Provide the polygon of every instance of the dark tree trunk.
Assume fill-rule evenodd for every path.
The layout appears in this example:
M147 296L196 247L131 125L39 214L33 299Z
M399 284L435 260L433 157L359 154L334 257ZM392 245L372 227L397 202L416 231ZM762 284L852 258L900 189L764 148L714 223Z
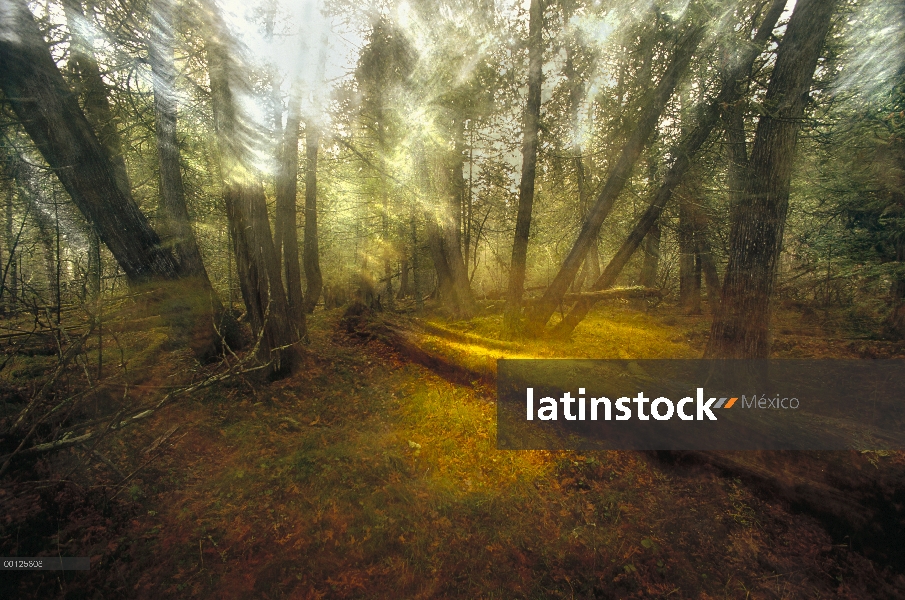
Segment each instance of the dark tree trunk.
M668 171L649 206L629 235L593 286L591 290L601 290L611 286L652 227L657 223L663 209L671 197L674 189L681 181L691 164L692 159L711 134L718 122L723 106L737 102L740 95L738 83L748 77L755 59L770 36L785 6L785 0L774 0L752 42L743 49L734 69L727 73L718 96L714 101L700 109L696 126L681 142L673 153L676 159ZM579 300L564 318L553 330L555 335L566 336L583 320L596 301L590 300Z
M730 240L729 259L721 295L720 310L714 321L706 353L708 357L731 358L766 358L770 351L770 306L788 207L790 185L800 125L807 104L811 81L831 22L836 0L798 0L778 49L776 61L764 101L766 111L759 121L748 166L742 201L734 212Z
M566 75L569 92L569 106L573 135L578 131L580 107L585 95L585 88L583 80L577 71L574 62L574 48L571 44L566 47L566 61L564 70ZM573 141L570 149L574 169L579 200L579 213L582 223L587 217L590 206L582 150L577 141ZM575 292L582 292L586 281L596 281L600 274L599 254L595 246L588 253L578 275L572 287ZM573 11L569 5L566 16L570 18Z
M419 242L417 232L417 220L414 202L411 209L410 220L411 257L413 292L415 299L416 310L423 310L422 275L418 265L419 247Z
M439 226L432 215L426 215L428 244L438 281L437 286L440 299L451 313L458 315L460 310L452 273L447 257L445 246L446 242Z
M259 358L270 365L269 370L272 376L291 372L298 352L297 343L304 336L305 316L301 310L296 321L290 314L288 300L281 282L280 269L272 239L264 191L259 179L253 175L251 162L241 136L243 121L233 100L232 84L243 84L233 73L235 68L225 47L227 41L226 30L216 12L212 12L214 38L207 41L212 104L221 159L224 198L233 244L240 287L253 333L261 340L258 349Z
M7 292L7 311L12 314L17 313L18 295L18 270L17 266L18 258L17 248L18 244L17 236L14 232L13 222L14 186L11 184L7 191L5 211L5 228L6 260L2 266L3 284Z
M323 283L319 260L318 224L317 219L317 164L320 141L320 132L312 122L306 125L306 179L305 204L304 266L306 281L305 311L309 313L313 311L321 294Z
M408 237L406 231L407 222L399 220L397 231L397 237L400 241L401 250L400 267L400 283L396 298L400 300L407 298L411 295L410 271L411 267L410 256L414 250L409 248L410 242L404 242Z
M458 305L458 313L461 318L469 318L474 312L474 300L471 290L467 267L462 250L461 226L462 222L461 214L462 200L466 194L466 184L463 173L465 162L464 147L464 120L460 116L455 125L455 148L451 156L447 157L446 172L447 185L445 191L448 203L447 213L455 218L445 219L443 228L445 253L452 278Z
M644 256L639 281L640 285L644 287L655 287L658 281L657 277L659 265L660 253L661 230L658 219L652 225L643 242Z
M529 34L528 47L529 59L527 105L524 114L521 178L519 188L519 199L509 276L507 298L503 326L503 337L514 338L522 335L522 303L526 273L526 260L534 198L536 168L543 73L543 24L544 0L531 0L530 7Z
M708 226L708 218L702 207L690 201L685 206L690 222L693 233L697 283L698 293L700 293L700 277L702 273L707 287L707 299L711 312L715 314L719 305L720 283L710 244Z
M186 276L197 277L203 288L210 290L211 286L191 225L182 175L177 137L177 110L175 96L176 71L174 61L173 14L173 0L154 0L151 7L151 40L149 46L149 58L152 69L155 121L159 174L160 201L158 208L158 229L165 244L172 246Z
M900 271L896 274L891 288L892 304L891 311L884 324L884 333L889 337L896 339L901 339L905 338L905 273ZM897 266L901 269L905 263L905 235L900 233L896 239L896 260Z
M682 40L676 45L670 64L656 88L630 137L622 148L619 158L592 207L577 239L559 271L539 301L532 306L529 318L531 331L536 334L541 332L549 319L560 304L593 243L597 240L602 224L629 178L633 167L651 135L673 91L686 70L695 51L703 36L703 28L695 27L683 36Z
M679 270L680 290L679 294L680 306L685 314L699 314L701 310L700 282L697 269L698 263L695 240L695 231L688 206L689 200L680 197L678 234L679 248Z
M10 104L28 134L87 220L93 225L131 282L137 282L153 278L173 279L181 275L181 269L173 254L161 246L159 239L131 196L117 181L115 168L52 59L47 46L30 11L22 0L9 0L6 16L17 35L0 36L0 81L6 101Z
M282 267L281 280L285 285L289 314L301 337L305 335L305 320L302 314L307 311L302 291L297 224L298 169L299 159L298 144L301 119L300 114L300 97L295 84L290 93L288 115L281 142L278 171L275 188L276 195L275 222L274 232L282 247ZM274 259L279 265L280 256L274 243ZM315 303L320 295L319 289L314 298ZM306 180L311 175L306 173ZM306 206L308 197L306 190Z
M114 169L114 176L124 195L131 195L131 185L128 177L121 137L110 104L107 86L103 80L94 54L92 42L83 37L87 18L80 0L64 0L64 9L71 38L69 67L76 90L77 96L81 98L85 115L94 130Z

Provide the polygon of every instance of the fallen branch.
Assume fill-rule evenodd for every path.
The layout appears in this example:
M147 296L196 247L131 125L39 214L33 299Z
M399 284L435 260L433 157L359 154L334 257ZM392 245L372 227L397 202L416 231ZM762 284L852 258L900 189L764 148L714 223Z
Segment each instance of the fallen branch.
M647 298L650 297L662 298L664 294L661 289L636 286L638 287L616 288L612 288L595 291L565 294L563 297L563 302L576 302L580 300L591 300L596 301L615 298L622 299Z

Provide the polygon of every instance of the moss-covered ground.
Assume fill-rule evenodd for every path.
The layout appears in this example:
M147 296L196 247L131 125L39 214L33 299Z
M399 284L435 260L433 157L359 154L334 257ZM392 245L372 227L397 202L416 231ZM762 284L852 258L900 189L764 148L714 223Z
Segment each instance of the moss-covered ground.
M104 442L98 449L133 476L110 500L130 506L131 521L91 547L100 596L165 598L894 598L905 594L902 572L878 566L830 536L816 519L750 490L745 484L706 465L674 465L637 452L517 452L496 450L494 392L481 383L457 385L399 355L379 340L346 335L337 325L339 312L317 312L311 320L311 359L301 373L270 384L239 377L173 404L143 425ZM401 323L418 331L418 342L431 351L479 372L491 368L498 357L658 358L699 356L696 337L706 321L645 313L620 304L597 309L568 341L498 342L499 316L489 311L465 323L430 317ZM161 348L154 337L156 361L133 358L146 386L179 371L170 364L187 359ZM59 582L58 591L63 597L73 578Z

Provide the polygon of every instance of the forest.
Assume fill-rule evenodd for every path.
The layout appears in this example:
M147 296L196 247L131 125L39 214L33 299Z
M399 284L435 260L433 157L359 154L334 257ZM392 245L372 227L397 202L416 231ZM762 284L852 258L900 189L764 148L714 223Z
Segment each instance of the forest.
M0 572L0 595L14 598L905 598L905 449L867 445L832 451L725 451L507 450L497 444L497 361L501 359L905 359L905 4L900 0L249 0L0 0L0 557L90 557L90 570Z

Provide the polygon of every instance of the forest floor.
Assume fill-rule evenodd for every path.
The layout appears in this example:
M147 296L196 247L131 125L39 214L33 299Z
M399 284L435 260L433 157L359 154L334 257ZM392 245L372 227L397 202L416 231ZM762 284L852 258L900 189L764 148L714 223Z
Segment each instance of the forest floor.
M115 500L125 508L102 524L110 530L69 546L89 549L94 557L89 586L73 573L52 582L59 596L72 589L88 596L252 598L847 598L905 598L905 569L876 563L829 534L819 520L705 463L672 463L638 452L497 451L494 392L487 379L454 383L372 337L351 334L339 326L340 311L317 312L311 320L311 359L307 368L292 377L265 385L238 377L168 407L144 425L110 440L101 450L117 462L140 468ZM699 356L707 317L680 317L664 309L654 316L621 305L599 307L567 342L504 343L492 340L500 318L491 310L465 323L399 318L394 322L417 333L419 346L479 374L490 371L500 357L686 358ZM899 356L900 347L856 340L821 338L799 328L800 320L788 317L787 333L778 335L781 356ZM901 453L863 457L865 475L903 468ZM158 374L169 367L164 358L153 368Z

